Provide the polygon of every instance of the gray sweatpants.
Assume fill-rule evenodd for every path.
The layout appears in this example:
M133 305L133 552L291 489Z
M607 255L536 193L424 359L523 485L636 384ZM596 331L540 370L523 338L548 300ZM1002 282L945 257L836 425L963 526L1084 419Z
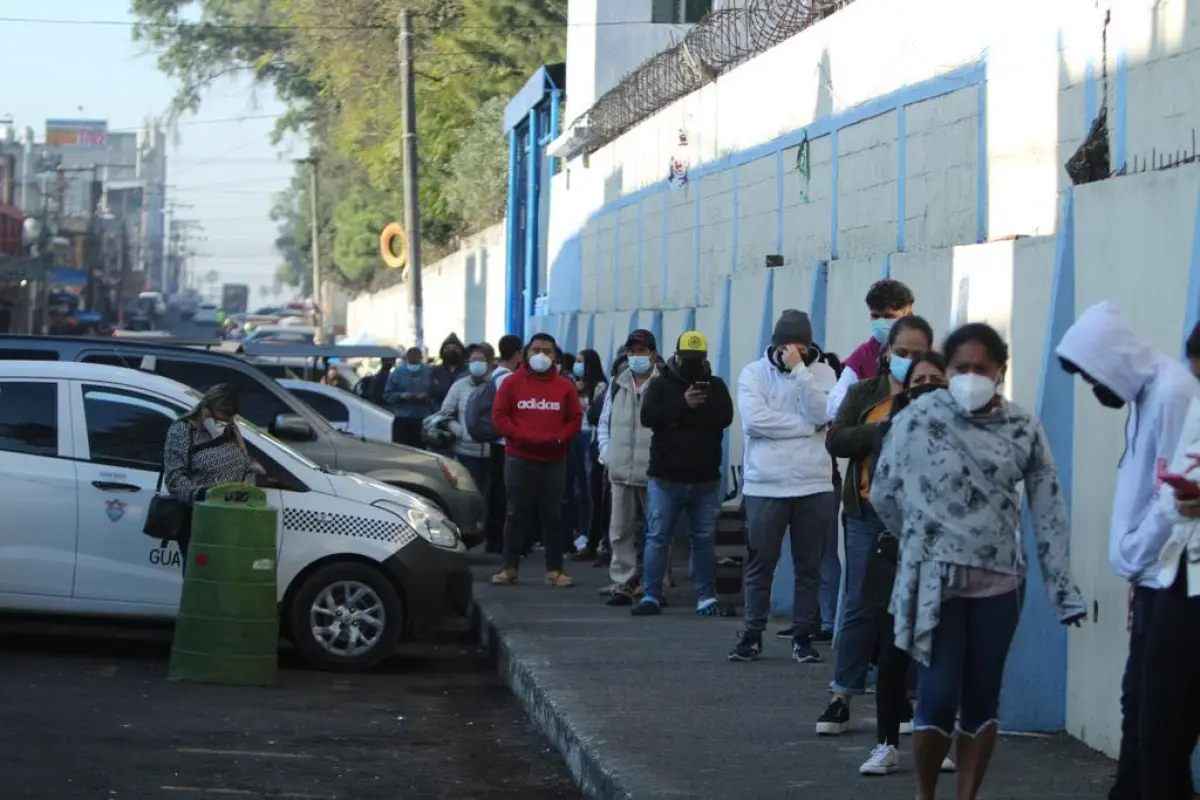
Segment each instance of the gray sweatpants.
M836 515L835 493L831 491L795 498L745 497L748 556L743 575L745 599L745 630L751 632L763 632L769 615L772 580L781 553L784 535L789 532L794 574L793 627L796 635L808 637L816 635L821 629L819 604L820 568L825 546L826 534Z

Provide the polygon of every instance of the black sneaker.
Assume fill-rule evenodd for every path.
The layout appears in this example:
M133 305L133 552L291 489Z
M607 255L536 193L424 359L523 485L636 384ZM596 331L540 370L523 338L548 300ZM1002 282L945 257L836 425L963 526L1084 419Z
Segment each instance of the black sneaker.
M816 663L821 661L821 657L812 646L808 637L794 637L792 644L792 656L795 661L799 663Z
M762 653L762 644L761 633L756 631L743 631L736 646L728 655L728 660L744 662L754 660Z
M631 613L634 616L651 616L661 614L661 607L655 599L644 595L637 603L632 606Z
M819 633L812 637L812 641L815 643L831 643L834 637L832 629L822 629Z
M775 636L776 638L789 640L794 638L794 627L789 627L776 631Z
M611 594L605 602L606 606L623 607L634 605L634 598L633 593L626 588L622 587Z
M906 701L900 715L899 733L902 735L911 735L913 731L913 707L911 701Z
M834 698L818 719L816 725L816 734L821 735L838 736L850 728L850 710L848 704L841 700Z

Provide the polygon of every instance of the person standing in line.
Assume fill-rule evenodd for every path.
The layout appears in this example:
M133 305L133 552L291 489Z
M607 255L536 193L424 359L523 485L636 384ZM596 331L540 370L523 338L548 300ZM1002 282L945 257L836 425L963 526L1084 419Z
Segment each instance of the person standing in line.
M831 367L816 360L809 316L792 308L783 312L774 328L772 340L763 357L745 367L739 377L737 402L744 434L743 491L747 521L747 561L744 572L745 630L729 657L731 661L750 661L762 652L762 634L769 614L771 584L785 534L790 534L795 586L793 604L792 658L801 663L821 661L811 642L820 630L819 600L820 568L825 539L835 511L831 459L825 448L828 396L837 379Z
M566 477L566 460L569 443L580 432L582 413L574 384L554 369L555 339L548 333L533 334L526 349L526 363L500 385L493 407L493 425L506 441L505 480L507 504L504 538L504 567L491 578L494 585L516 584L524 537L527 531L537 528L541 532L545 550L545 582L552 587L570 587L575 583L563 570L563 552L561 534L561 503Z
M642 423L641 408L645 389L659 373L654 358L657 348L656 338L650 330L638 329L629 334L626 343L628 369L614 379L611 388L605 393L597 433L600 463L606 468L611 486L612 506L609 534L611 561L609 572L611 583L607 605L631 606L640 583L638 530L640 514L645 519L647 503L647 472L650 456L651 430Z
M581 512L581 535L586 541L583 548L572 557L573 561L592 562L597 558L600 535L607 535L607 526L602 531L596 527L597 504L605 501L603 489L599 484L604 478L603 468L598 462L598 451L595 445L596 426L608 383L602 363L597 352L591 349L583 349L573 366L573 374L584 414L581 434L575 441L580 451L578 455L583 464L582 476L574 488L577 503L586 511ZM593 415L594 405L597 413Z
M451 333L443 342L439 350L440 363L430 367L430 396L435 406L440 407L453 384L466 374L466 367L464 363L464 344L455 333Z
M401 444L424 449L422 434L422 421L434 411L430 367L423 363L423 357L419 348L411 347L406 351L404 368L392 371L388 378L384 396L385 402L395 415L395 440Z
M1053 610L1064 625L1078 626L1087 611L1070 573L1070 529L1058 475L1046 436L1036 418L1000 395L1009 350L997 332L986 324L970 323L952 332L943 345L950 385L947 392L930 392L910 404L895 421L879 453L869 499L885 528L898 538L898 563L889 609L895 618L894 643L918 663L918 697L912 732L919 800L936 800L938 778L952 742L957 739L957 798L974 800L980 791L999 731L999 701L1006 658L1022 612L1027 567L1021 531L1022 488L1027 502L1044 584Z
M489 461L491 470L487 500L487 553L503 554L503 542L507 503L507 496L504 480L505 442L502 437L490 445ZM519 369L522 361L523 343L519 337L509 334L501 337L498 343L498 358L490 376L498 392L505 380Z
M1141 701L1143 650L1162 588L1154 564L1173 527L1160 515L1150 513L1158 488L1158 473L1164 471L1176 449L1190 403L1200 395L1200 384L1180 362L1155 351L1149 343L1133 332L1122 313L1107 300L1087 308L1055 349L1063 369L1084 379L1101 405L1115 410L1130 405L1125 450L1118 465L1110 531L1109 561L1117 575L1131 584L1129 651L1121 688L1122 736L1115 782L1109 793L1110 800L1161 800L1142 796L1139 760L1139 722L1145 709Z
M883 616L877 626L878 678L876 726L877 744L859 770L864 776L882 776L892 774L899 769L899 737L905 726L911 734L913 710L907 691L907 678L912 662L907 653L894 646L895 617L886 611L894 585L894 574L885 576L879 561L868 562L864 598ZM876 457L893 422L911 402L929 392L944 390L947 384L945 360L937 352L929 351L913 357L907 369L902 391L892 397L891 410L887 419L879 424L875 451ZM874 545L877 550L894 549L899 539L890 532L884 532ZM942 763L942 772L955 772L956 766L948 756ZM888 368L903 369L904 363L892 359ZM902 325L899 320L893 328L893 334Z
M868 560L885 528L869 501L870 491L880 425L888 419L896 397L903 391L905 378L913 361L933 348L933 330L925 318L912 315L898 319L890 329L881 357L889 365L885 371L851 386L825 439L826 448L833 457L848 460L847 478L844 483L842 502L845 524L845 589L841 627L835 645L835 668L830 690L834 696L816 722L816 732L820 735L839 735L850 727L851 697L865 693L868 672L886 611L869 602L866 585Z
M692 575L696 585L696 613L705 617L719 612L715 588L715 531L721 503L720 487L724 431L733 423L733 403L726 383L710 369L706 337L698 331L687 331L679 337L674 357L668 362L664 374L647 384L640 410L641 424L652 431L648 468L648 508L643 582L644 594L631 611L636 616L658 615L664 603L663 583L668 571L671 542L681 514L686 514L690 525Z
M892 279L884 279L874 283L867 292L865 299L871 323L871 336L857 347L845 361L836 386L830 393L828 413L830 419L835 419L839 408L851 386L859 381L875 377L881 370L881 354L892 326L898 319L912 314L915 303L914 294L906 284Z
M384 396L388 380L396 365L396 358L383 358L378 372L373 375L363 379L362 396L370 402L380 406L385 406Z
M474 389L489 380L494 360L494 351L489 343L474 344L468 349L467 376L456 381L450 388L442 404L442 410L452 410L455 416L449 423L449 429L455 435L454 454L456 459L466 467L482 497L489 497L490 481L490 444L486 442L476 442L471 436L467 426L467 406Z
M1200 731L1200 481L1200 403L1192 401L1184 431L1168 472L1178 477L1165 481L1152 512L1172 524L1172 533L1159 555L1156 567L1162 591L1144 644L1140 746L1141 796L1166 800L1193 800L1194 786L1191 764Z

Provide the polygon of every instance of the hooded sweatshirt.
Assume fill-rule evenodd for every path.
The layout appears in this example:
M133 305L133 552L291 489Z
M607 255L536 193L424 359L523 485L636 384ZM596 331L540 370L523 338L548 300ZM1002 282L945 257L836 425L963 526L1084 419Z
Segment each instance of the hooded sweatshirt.
M746 366L739 375L737 401L743 432L743 494L754 497L794 498L833 490L832 460L825 447L828 395L838 380L832 368L818 361L786 371L772 347L768 347L763 357Z
M574 383L560 375L553 365L546 373L534 373L526 364L504 379L499 386L493 405L493 424L497 432L505 439L505 455L527 460L547 462L565 461L570 443L581 430L582 410Z
M899 538L899 559L889 610L895 617L894 644L928 666L943 597L976 570L1019 576L1027 573L1021 531L1019 484L1024 484L1037 546L1036 550L1051 605L1062 621L1085 611L1069 568L1070 529L1055 466L1042 427L1031 414L1003 399L995 409L982 415L969 414L945 391L935 391L918 398L897 416L883 446L876 466L869 499L887 529Z
M1064 335L1055 352L1131 405L1125 433L1125 451L1119 462L1110 530L1109 561L1117 576L1148 588L1161 588L1155 566L1160 551L1172 532L1170 522L1151 512L1158 489L1157 475L1167 467L1176 449L1191 401L1200 397L1200 382L1179 362L1155 351L1150 344L1133 332L1121 312L1108 301L1089 307Z
M451 333L443 342L439 349L439 357L443 362L431 367L431 395L435 404L440 407L453 384L461 377L468 374L466 349L464 344L455 333ZM461 353L459 363L453 367L445 363L445 350L451 345L457 345Z

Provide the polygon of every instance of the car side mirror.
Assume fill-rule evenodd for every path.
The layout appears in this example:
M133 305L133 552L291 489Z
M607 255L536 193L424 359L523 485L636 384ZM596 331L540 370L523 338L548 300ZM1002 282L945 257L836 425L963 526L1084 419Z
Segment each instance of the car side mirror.
M271 427L271 433L282 440L299 442L310 441L313 437L313 429L301 416L290 414L280 414L275 419Z

